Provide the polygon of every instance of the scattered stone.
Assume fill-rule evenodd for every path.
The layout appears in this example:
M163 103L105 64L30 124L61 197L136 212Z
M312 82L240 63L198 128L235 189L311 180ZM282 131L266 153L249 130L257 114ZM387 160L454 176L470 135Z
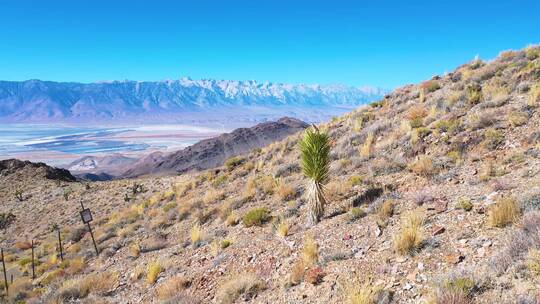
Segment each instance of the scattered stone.
M432 231L432 235L434 236L439 235L445 232L445 227L441 226L439 226L435 225L434 227L433 225Z
M464 260L465 257L460 253L452 253L445 256L445 261L450 264L457 264Z

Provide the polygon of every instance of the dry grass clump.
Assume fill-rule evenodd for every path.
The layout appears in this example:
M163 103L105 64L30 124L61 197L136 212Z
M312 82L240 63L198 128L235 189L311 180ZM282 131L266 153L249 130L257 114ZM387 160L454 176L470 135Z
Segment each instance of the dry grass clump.
M423 126L423 119L428 115L428 111L422 106L418 105L411 108L408 112L406 116L406 117L409 121L410 127L413 128L417 128Z
M174 297L182 291L186 289L191 285L191 281L182 276L175 276L160 284L157 288L157 295L160 300L166 300Z
M240 156L236 156L236 157L229 158L229 159L225 161L225 165L229 171L231 171L235 169L238 166L244 163L246 160L245 158Z
M240 220L240 218L236 212L234 211L232 211L227 217L225 221L228 226L234 226L238 224Z
M247 182L245 190L243 194L242 200L247 201L249 201L254 198L257 192L257 185L256 180L252 177L250 177Z
M537 83L532 87L530 91L528 100L527 104L532 107L536 107L540 101L540 83Z
M263 207L259 208L255 208L251 210L245 214L242 220L243 224L247 227L257 226L261 226L265 223L270 219L270 212L267 208Z
M198 247L203 241L205 237L205 233L203 229L200 224L197 223L191 228L190 232L190 236L191 242L194 247Z
M386 220L392 216L394 212L395 204L396 203L392 200L387 200L378 208L377 213L378 217L382 220Z
M211 204L224 199L225 198L225 194L223 192L212 189L211 189L207 191L203 197L203 203L207 204Z
M305 240L304 242L304 246L302 252L302 260L305 266L310 266L314 265L318 262L319 258L318 245L315 240L312 236L308 236Z
M517 201L513 198L503 198L496 203L491 209L489 215L488 221L491 227L504 227L513 223L520 217L521 213L519 205Z
M430 81L426 81L421 84L420 87L423 91L427 93L431 93L439 89L440 89L440 84L435 80L428 80Z
M424 214L419 211L414 211L406 214L402 219L402 225L401 229L394 237L394 247L395 251L402 255L407 254L412 254L421 247L424 240L424 237L422 231L422 227L424 220Z
M353 283L346 283L344 289L344 293L348 303L353 304L374 304L378 303L377 298L378 300L379 295L384 291L383 286L373 284L372 279L368 278L364 282L360 282L357 280L353 281Z
M429 303L438 304L470 304L475 303L474 296L474 292L478 289L477 283L473 278L466 276L453 276L449 278L438 283L433 294L431 299Z
M504 143L504 139L505 139L504 135L501 131L493 129L488 129L484 134L484 139L483 143L484 147L488 148L489 149L495 149Z
M338 201L342 199L347 193L351 188L351 184L338 180L334 180L326 184L324 188L325 192L325 198L329 201Z
M474 84L470 84L467 88L468 96L468 100L470 104L477 104L483 101L482 87L478 84L476 83L472 83Z
M513 223L518 220L521 215L521 210L518 202L513 198L503 198L496 203L490 210L489 223L494 227L503 227Z
M514 127L521 126L527 123L529 119L529 115L527 113L523 112L512 112L508 114L508 120L510 124Z
M287 201L294 198L296 194L296 192L294 188L281 180L279 180L277 188L277 194L280 200L285 201Z
M270 195L274 193L276 188L277 184L276 180L271 176L270 175L266 175L262 177L261 176L259 183L259 187L260 185L261 189L266 195Z
M463 197L458 200L458 208L462 209L466 211L470 211L473 209L473 205L470 198L466 197Z
M372 152L372 146L374 138L374 136L372 132L370 133L369 133L364 143L360 148L360 156L367 158L368 158L371 156Z
M147 275L146 280L148 284L154 284L157 280L160 274L165 270L159 261L155 261L148 265L147 271Z
M282 237L286 237L289 233L290 225L286 220L283 219L282 218L276 226L276 231L278 235Z
M257 293L265 288L265 283L255 275L250 273L240 274L232 277L222 284L218 289L216 296L217 302L223 304L231 304L235 302L239 297L243 295L246 299L250 299L254 297Z
M433 164L433 163L432 159L428 156L423 156L419 158L416 161L409 165L409 169L414 173L421 176L427 177L432 175L436 173L436 170Z

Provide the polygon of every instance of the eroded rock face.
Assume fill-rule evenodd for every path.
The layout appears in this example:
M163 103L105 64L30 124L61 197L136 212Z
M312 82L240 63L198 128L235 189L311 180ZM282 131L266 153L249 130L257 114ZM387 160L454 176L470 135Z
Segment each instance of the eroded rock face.
M250 128L239 128L230 133L223 134L217 137L201 141L191 146L179 151L166 155L153 153L142 159L125 172L121 177L133 177L150 174L162 174L181 173L192 170L202 170L216 167L222 165L226 159L249 152L254 149L263 147L271 143L282 139L290 135L307 128L309 125L295 118L284 117L275 122L268 122L262 123Z

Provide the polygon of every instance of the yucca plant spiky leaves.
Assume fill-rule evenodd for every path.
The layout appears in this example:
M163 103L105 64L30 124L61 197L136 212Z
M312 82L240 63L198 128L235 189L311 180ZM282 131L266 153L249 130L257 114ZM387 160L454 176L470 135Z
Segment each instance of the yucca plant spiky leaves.
M315 126L306 130L304 136L300 142L301 160L302 169L304 173L310 180L307 186L307 199L310 207L308 219L308 225L313 225L319 222L324 213L324 206L326 202L322 185L328 180L330 160L330 144L328 135L319 131Z
M327 134L319 132L318 130L312 127L306 130L303 138L300 142L301 158L301 164L304 174L309 178L319 183L325 183L328 178L330 160L329 156L330 148L329 138Z

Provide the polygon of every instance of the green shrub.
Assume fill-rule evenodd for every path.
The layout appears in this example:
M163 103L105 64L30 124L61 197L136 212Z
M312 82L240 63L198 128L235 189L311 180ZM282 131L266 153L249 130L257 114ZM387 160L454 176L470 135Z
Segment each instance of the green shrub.
M354 207L350 209L348 216L348 221L351 222L352 222L365 216L366 214L366 213L363 208L359 207Z
M493 129L488 129L484 134L484 140L483 142L485 147L490 149L494 149L501 145L504 141L504 135L501 131Z
M247 227L256 226L260 226L267 222L268 221L270 217L270 213L268 209L263 207L259 208L256 208L251 210L247 213L244 216L242 221L245 226Z
M354 175L349 178L350 185L354 186L362 184L363 180L362 176L358 175Z
M472 204L470 199L465 197L461 198L460 198L458 202L458 207L466 211L471 211L473 208L473 204Z
M235 168L245 162L245 158L241 157L237 156L239 157L233 157L228 159L225 163L225 165L229 171L233 170Z
M483 99L482 91L482 87L479 84L475 83L470 85L467 88L468 95L468 99L469 103L474 104L480 103Z

